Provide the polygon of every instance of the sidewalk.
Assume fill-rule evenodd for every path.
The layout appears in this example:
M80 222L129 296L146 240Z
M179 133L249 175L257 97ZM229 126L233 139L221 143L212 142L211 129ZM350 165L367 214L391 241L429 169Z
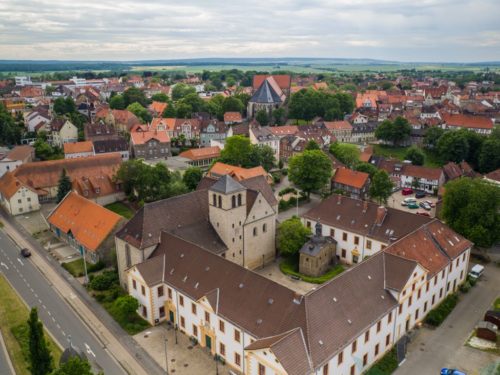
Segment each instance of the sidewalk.
M6 347L3 338L1 330L0 332L0 373L3 375L15 375L15 372Z
M51 285L67 302L94 334L102 344L122 366L129 374L144 375L161 374L164 372L145 351L127 334L121 328L97 302L90 296L82 285L70 275L55 261L48 254L41 256L47 252L12 218L7 216L2 212L1 216L5 232L21 247L31 248L32 252L32 260Z

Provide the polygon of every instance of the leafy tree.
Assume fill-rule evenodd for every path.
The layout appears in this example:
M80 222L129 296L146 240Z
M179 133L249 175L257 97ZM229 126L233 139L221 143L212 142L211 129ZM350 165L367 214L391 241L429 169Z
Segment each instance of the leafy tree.
M152 95L151 99L154 101L166 103L170 102L169 101L169 97L164 93L158 93L153 95Z
M137 102L138 103L143 107L147 107L149 103L149 101L146 97L143 91L138 88L134 87L131 87L124 91L123 96L125 104L126 108L127 107L132 104Z
M226 140L225 146L221 153L220 161L229 164L237 166L245 166L248 162L251 151L251 146L249 138L240 135L236 135L228 138Z
M57 203L61 202L64 197L72 190L72 186L71 181L68 175L67 174L66 169L63 169L59 180L58 186L57 199Z
M320 150L320 146L314 140L310 140L306 145L305 150Z
M4 145L8 145L17 144L20 142L23 126L20 122L16 122L16 121L6 109L2 103L0 103L0 144Z
M286 120L286 112L284 108L282 107L275 109L272 113L272 117L275 125L281 126L279 125L284 125Z
M176 111L175 107L173 103L169 103L168 105L163 112L162 115L163 118L175 118L176 116Z
M302 189L309 196L312 191L319 190L329 183L332 173L332 166L329 157L321 151L317 150L310 150L294 156L289 161L289 170L288 174L290 181L291 181Z
M182 102L178 102L176 106L176 116L179 118L191 118L193 111L193 109L191 105Z
M499 139L491 137L482 144L479 156L479 170L483 173L488 173L497 169L500 168L500 136Z
M220 120L224 119L223 118L224 112L225 112L223 107L225 99L221 94L218 94L214 96L209 100L207 105L208 111L211 115L215 116Z
M329 148L330 153L336 157L339 161L351 168L355 167L355 166L359 161L360 153L361 153L359 149L356 145L344 143L334 142L336 143L331 144Z
M112 97L111 97L109 101L109 104L111 109L115 109L122 110L126 108L125 101L123 95L116 95Z
M125 319L130 317L134 315L139 307L139 303L133 296L129 295L125 295L117 298L113 304L113 308L118 315Z
M266 111L264 110L261 110L257 111L255 118L258 123L262 126L267 126L269 123L269 117Z
M465 160L471 164L476 167L479 165L479 158L483 142L485 141L485 137L473 131L470 131L466 129L462 129L458 131L463 133L467 141L469 151Z
M269 146L265 145L263 146L255 145L251 145L251 148L248 161L243 165L248 168L252 167L261 166L267 171L269 171L274 167L276 162L273 149Z
M172 98L175 102L181 99L189 94L193 93L197 93L194 87L186 85L187 84L181 83L177 83L172 89Z
M439 139L437 143L437 152L441 160L444 162L452 161L458 163L464 160L466 160L469 153L469 145L466 137L464 133L459 131L448 131L442 135Z
M383 170L378 170L373 176L370 187L369 194L370 192L370 197L376 201L380 204L384 203L385 204L392 193L393 185L387 172Z
M375 136L379 139L392 143L393 145L397 145L409 138L411 131L411 127L407 119L400 116L393 121L386 120L381 123L375 130Z
M64 98L61 97L54 100L53 107L54 112L59 115L63 115L69 113L75 112L76 110L76 105L72 97L68 97Z
M442 215L447 224L456 231L470 240L480 247L489 247L500 240L500 190L492 184L480 179L461 178L450 182L446 185L446 191L444 197Z
M291 95L289 106L289 117L299 119L311 120L313 118L317 116L323 117L327 120L339 120L343 118L345 114L353 112L354 106L354 102L351 95L344 93L338 93L332 94L322 90L304 89Z
M232 96L229 96L224 99L223 105L223 109L224 113L227 112L237 112L241 113L243 111L244 107L242 101L236 97Z
M413 146L406 151L405 156L405 160L409 160L411 161L413 165L417 165L420 166L424 164L425 159L425 155L421 149L417 147Z
M189 190L195 190L202 178L203 177L203 173L201 169L197 167L189 167L185 172L183 176L183 181L186 186Z
M37 308L31 308L30 316L28 320L29 334L29 358L31 375L47 375L53 370L53 359L44 336L43 326L39 319L38 320Z
M424 144L426 148L430 149L434 149L437 145L437 143L440 137L444 134L444 130L441 128L436 126L430 128L426 130L424 137Z
M142 123L147 123L151 121L152 120L152 116L150 112L139 103L135 102L127 106L127 110L131 112L135 115L140 119Z
M90 365L87 359L83 359L77 356L72 356L67 362L63 364L57 369L52 372L51 375L94 375Z
M372 164L364 162L361 162L356 165L355 170L358 171L362 172L367 173L370 175L370 178L373 178L374 174L378 171L378 168Z
M194 93L190 93L181 99L178 103L178 105L185 104L191 106L193 112L202 112L206 110L207 109L207 105L204 100L199 97L198 94Z
M298 217L295 216L291 218L282 222L279 226L277 238L279 252L284 256L292 256L298 253L301 247L307 242L308 238L311 234L310 229L304 226L301 221Z

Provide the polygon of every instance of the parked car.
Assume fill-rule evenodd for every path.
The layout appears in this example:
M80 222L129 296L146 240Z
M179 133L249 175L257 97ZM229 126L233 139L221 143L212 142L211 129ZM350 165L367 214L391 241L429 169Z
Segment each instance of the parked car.
M417 191L415 194L415 198L416 198L420 199L425 197L426 195L426 193L422 191Z
M419 207L419 206L416 202L412 202L408 204L407 207L411 209L418 209Z
M23 248L22 250L21 248L20 254L21 256L26 258L31 256L31 253L29 249L25 248Z
M425 202L431 206L431 207L435 207L435 203L429 200L425 200L424 202Z
M484 272L484 266L477 264L471 268L471 269L468 275L472 278L477 280L478 279L481 277Z
M405 198L401 203L402 206L406 206L412 203L416 203L416 199L412 197L408 197L410 198Z
M420 211L416 213L419 215L430 217L430 214L427 212L422 212Z
M413 190L410 188L403 188L402 193L402 195L409 195L413 194Z
M424 202L420 202L419 205L421 207L428 211L431 210L431 206L428 203Z
M461 371L456 369L442 368L440 374L443 375L467 375L467 374Z

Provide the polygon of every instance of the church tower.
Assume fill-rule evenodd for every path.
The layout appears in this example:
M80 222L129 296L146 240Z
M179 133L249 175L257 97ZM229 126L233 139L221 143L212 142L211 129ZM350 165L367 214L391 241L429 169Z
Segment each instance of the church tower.
M209 198L209 219L213 227L227 247L226 258L240 265L243 265L244 253L243 226L244 226L247 213L246 200L246 188L238 182L228 175L224 175L208 190Z

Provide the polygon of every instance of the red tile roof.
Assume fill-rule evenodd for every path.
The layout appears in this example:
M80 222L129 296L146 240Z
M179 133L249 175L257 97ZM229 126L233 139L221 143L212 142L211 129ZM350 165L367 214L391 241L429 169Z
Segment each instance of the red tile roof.
M146 143L153 139L154 139L161 143L165 143L170 142L170 138L166 131L146 130L148 131L142 131L134 132L130 133L131 137L131 143L134 145L141 145Z
M179 156L190 159L191 160L200 160L220 157L220 149L217 145L213 147L209 147L193 149L188 150L183 152L179 154Z
M242 118L241 113L237 112L228 112L224 113L224 122L241 122L242 120Z
M16 178L12 172L8 171L0 178L0 193L9 200L21 187L36 191L27 185L22 183L19 179Z
M282 90L286 90L290 89L291 83L291 76L289 75L261 75L257 74L259 75L254 75L253 80L253 89L256 90L260 87L264 80L269 77L273 77L276 82L278 85Z
M159 114L162 114L165 109L167 108L168 104L166 103L155 101L153 101L148 108L155 112Z
M485 129L493 129L493 124L492 120L486 117L474 116L473 115L455 114L441 113L442 117L447 126L462 127L466 128Z
M422 178L429 180L439 180L443 173L442 168L432 168L426 167L407 164L404 164L401 172L403 175L415 177Z
M345 185L354 187L359 189L363 187L366 183L370 175L367 173L356 171L346 168L338 168L335 174L332 178L333 182Z
M219 162L216 162L208 172L207 176L217 175L216 176L230 175L238 181L239 181L251 178L257 176L263 176L267 178L267 173L262 166L251 168L244 168L231 165Z
M91 141L84 141L80 142L76 142L66 143L64 145L64 154L83 153L91 153L94 151L93 144Z
M329 122L325 121L324 123L326 127L330 130L352 130L352 125L347 121L333 121Z

